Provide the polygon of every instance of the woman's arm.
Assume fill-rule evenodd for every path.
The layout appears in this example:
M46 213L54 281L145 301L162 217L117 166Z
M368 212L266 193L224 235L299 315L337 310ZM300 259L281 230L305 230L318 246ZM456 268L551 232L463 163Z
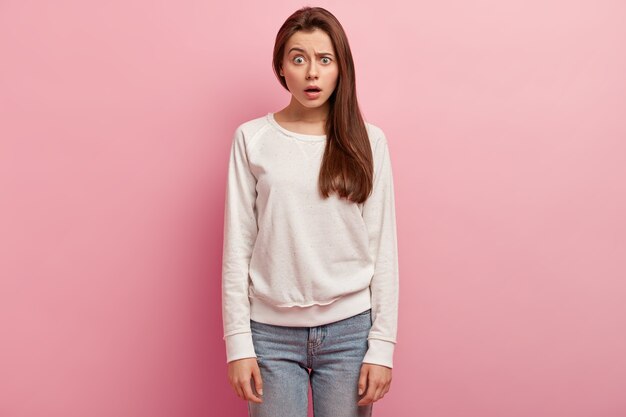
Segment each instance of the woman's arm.
M382 130L378 128L373 132L379 134L373 150L375 169L373 189L372 193L363 205L362 214L368 230L370 251L372 257L375 261L375 271L370 285L372 306L372 325L368 338L369 348L362 362L385 366L389 368L393 368L393 355L396 341L399 293L398 252L397 246L395 204L393 178L388 143Z
M233 138L229 162L225 201L222 271L222 309L224 333L224 339L226 343L227 363L242 358L256 357L252 340L250 325L250 306L248 296L249 264L258 230L256 215L256 179L249 168L245 134L240 125L236 130Z
M250 306L248 296L248 282L249 264L258 230L255 205L256 199L256 180L249 168L245 136L240 125L234 133L229 162L225 202L222 271L222 310L228 369L229 382L238 396L244 400L259 403L263 400L252 391L251 379L254 380L256 391L262 395L262 380L254 349L250 325Z
M393 356L396 342L399 290L398 257L397 246L394 191L390 154L386 138L382 130L378 128L373 132L378 134L378 138L373 148L374 166L374 180L372 193L363 204L362 214L368 230L370 254L375 261L375 270L370 285L372 309L372 325L368 337L368 349L363 359L358 383L359 397L358 405L366 405L380 400L389 390L392 378Z

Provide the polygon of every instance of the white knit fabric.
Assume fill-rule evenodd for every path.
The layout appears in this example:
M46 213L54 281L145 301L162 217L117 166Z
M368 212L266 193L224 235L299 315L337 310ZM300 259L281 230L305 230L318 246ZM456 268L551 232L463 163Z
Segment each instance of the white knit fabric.
M325 200L318 193L318 177L326 140L326 135L308 135L291 132L277 123L272 113L238 125L233 138L229 163L225 202L222 277L222 309L227 361L256 356L251 336L250 319L263 323L286 326L318 326L347 318L372 308L372 325L368 338L368 350L362 362L392 367L397 331L399 281L394 192L390 155L386 137L379 127L366 122L374 159L374 190L364 204L351 203L332 194Z

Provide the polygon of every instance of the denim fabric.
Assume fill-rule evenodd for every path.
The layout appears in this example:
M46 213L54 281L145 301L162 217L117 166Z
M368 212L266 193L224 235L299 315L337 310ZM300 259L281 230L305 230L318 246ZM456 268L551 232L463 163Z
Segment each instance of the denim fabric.
M358 383L362 361L368 347L367 337L372 324L371 319L371 308L361 313L343 320L315 327L295 327L279 326L261 323L251 320L252 338L263 382L263 403L259 404L248 401L249 417L306 417L308 408L308 387L311 383L314 417L368 417L372 415L373 404L359 406ZM252 389L256 393L252 379Z

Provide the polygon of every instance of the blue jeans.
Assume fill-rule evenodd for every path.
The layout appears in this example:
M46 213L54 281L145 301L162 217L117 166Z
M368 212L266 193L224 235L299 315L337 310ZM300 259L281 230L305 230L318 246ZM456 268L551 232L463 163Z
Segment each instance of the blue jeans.
M368 347L367 337L372 324L371 319L371 309L343 320L315 327L295 327L279 326L250 321L253 341L263 383L263 403L248 402L249 417L306 417L308 409L308 387L311 383L314 417L367 417L372 415L373 404L359 406L358 383L362 361ZM257 394L252 379L252 390Z

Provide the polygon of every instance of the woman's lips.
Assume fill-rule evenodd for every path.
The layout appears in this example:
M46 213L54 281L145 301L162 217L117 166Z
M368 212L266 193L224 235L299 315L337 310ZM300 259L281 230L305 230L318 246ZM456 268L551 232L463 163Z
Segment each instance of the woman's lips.
M305 90L305 95L306 93L307 98L311 99L315 99L319 97L321 93L321 90L308 90L310 91Z

